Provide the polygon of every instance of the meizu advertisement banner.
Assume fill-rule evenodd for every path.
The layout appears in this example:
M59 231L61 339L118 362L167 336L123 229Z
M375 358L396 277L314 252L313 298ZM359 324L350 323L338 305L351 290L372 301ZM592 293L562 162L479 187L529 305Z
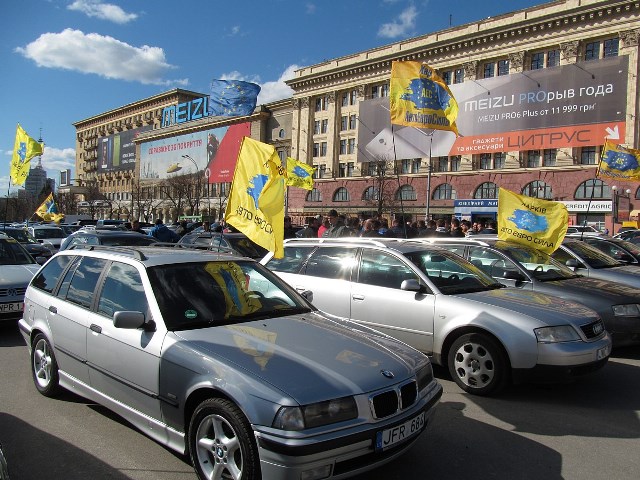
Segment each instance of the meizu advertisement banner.
M136 152L134 140L140 133L152 129L152 126L145 126L140 128L123 131L117 134L107 136L99 139L98 152L98 164L99 172L104 173L104 172L120 170L133 170L135 167L135 152Z
M452 132L391 126L388 98L371 99L360 104L358 138L358 161L403 159L430 156L447 156L499 152L552 149L603 145L605 138L620 141L624 140L627 111L628 56L619 56L604 59L529 71L451 85L451 90L458 103L460 111L456 122L461 136L457 138Z
M242 138L250 135L250 122L182 135L140 144L140 154L141 160L140 179L165 179L172 176L186 174L192 174L196 172L196 164L199 171L203 170L210 183L232 182L239 149Z

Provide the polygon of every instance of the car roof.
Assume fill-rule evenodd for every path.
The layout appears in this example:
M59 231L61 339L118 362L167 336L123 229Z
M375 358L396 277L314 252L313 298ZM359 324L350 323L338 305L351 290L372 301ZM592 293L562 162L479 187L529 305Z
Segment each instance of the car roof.
M145 235L138 232L131 231L114 229L92 229L90 230L79 230L71 234L75 236L85 235L89 235L98 237L105 236L143 236Z
M322 245L365 246L384 248L394 250L400 253L411 252L418 250L444 250L437 246L423 242L418 239L388 238L341 237L343 238L293 238L284 240L284 246Z

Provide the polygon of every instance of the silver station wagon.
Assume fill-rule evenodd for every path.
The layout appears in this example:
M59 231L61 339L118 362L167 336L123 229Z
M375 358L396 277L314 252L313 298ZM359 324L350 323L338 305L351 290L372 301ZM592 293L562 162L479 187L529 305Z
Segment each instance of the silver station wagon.
M24 316L18 324L29 348L33 378L38 392L51 397L65 387L118 413L150 437L180 453L188 454L200 479L319 479L344 478L364 472L397 457L412 445L428 425L442 392L427 356L390 337L354 323L319 312L307 300L254 260L233 255L153 247L77 246L57 254L35 275L26 292Z
M505 287L463 258L444 249L417 241L354 238L350 239L291 239L285 241L285 258L276 259L269 255L261 261L299 291L313 291L313 304L321 310L356 321L393 336L432 356L433 362L447 367L453 378L461 388L470 393L485 395L497 392L511 380L518 382L527 379L560 379L593 371L603 366L610 355L611 339L597 313L583 305L548 295Z

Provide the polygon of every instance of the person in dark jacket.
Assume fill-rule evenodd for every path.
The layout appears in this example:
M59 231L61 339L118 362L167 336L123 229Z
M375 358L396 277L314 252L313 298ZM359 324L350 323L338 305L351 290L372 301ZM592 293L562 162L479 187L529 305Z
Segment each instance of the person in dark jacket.
M161 219L157 219L154 226L148 234L153 237L160 242L172 243L176 243L179 239L179 235L175 232L171 230L165 225L163 223Z

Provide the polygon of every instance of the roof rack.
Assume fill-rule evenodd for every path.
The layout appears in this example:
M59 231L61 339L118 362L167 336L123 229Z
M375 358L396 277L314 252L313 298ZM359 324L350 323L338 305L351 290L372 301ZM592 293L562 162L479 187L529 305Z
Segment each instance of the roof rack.
M141 261L147 260L148 258L143 252L139 251L136 247L132 246L117 246L95 245L80 244L76 244L71 246L66 250L80 250L80 249L92 251L94 250L98 251L99 250L109 251L117 253L124 254L131 256Z
M381 239L377 239L364 237L344 237L332 238L320 237L318 238L295 238L285 239L284 244L297 243L302 243L306 242L317 243L346 243L365 244L379 246L387 246ZM394 240L390 238L389 240Z

